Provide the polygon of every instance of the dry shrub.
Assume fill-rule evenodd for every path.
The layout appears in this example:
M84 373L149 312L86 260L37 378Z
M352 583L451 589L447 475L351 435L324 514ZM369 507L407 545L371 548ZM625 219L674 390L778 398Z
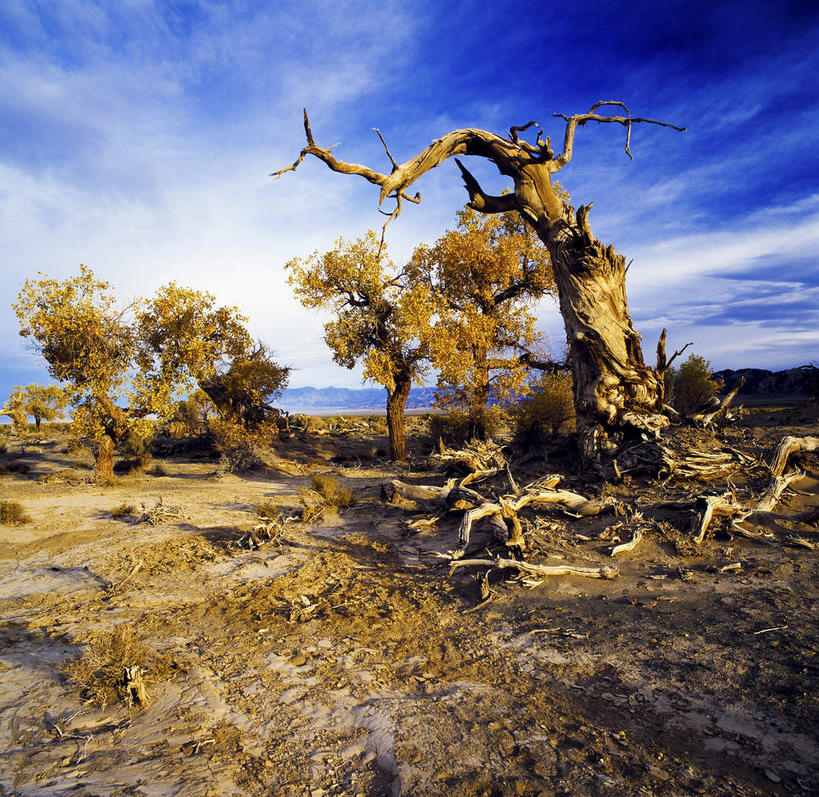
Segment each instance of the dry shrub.
M312 478L312 486L315 491L321 495L327 505L342 508L346 508L354 505L355 501L352 491L346 488L341 487L338 479L324 474L315 474Z
M373 433L379 435L384 435L388 434L388 427L385 419L377 417L370 420L370 427Z
M136 516L136 508L131 504L123 503L111 509L111 516L115 519L119 519Z
M433 440L442 440L446 443L457 445L462 444L477 437L494 438L499 432L503 422L503 411L497 406L483 408L479 419L461 409L451 409L445 414L436 414L429 416L429 432Z
M83 442L76 438L70 438L64 449L64 453L71 455L75 455L89 451L88 448Z
M4 455L7 454L8 450L8 445L6 440L4 439L0 439L0 454Z
M209 429L214 448L220 456L220 469L228 472L249 470L262 463L261 456L262 450L268 447L278 434L277 424L268 421L259 424L252 429L248 429L240 423L228 418L214 418L209 421Z
M96 633L86 640L86 649L80 657L64 665L62 671L68 682L78 687L83 698L103 708L120 700L127 701L128 696L124 676L124 668L137 666L142 668L147 679L155 681L167 676L169 669L167 658L159 658L141 642L135 630L127 625L119 625L109 632Z
M31 522L31 518L25 511L22 505L18 502L10 500L0 500L0 523L10 525L22 525Z
M687 360L680 365L679 369L669 368L664 375L666 402L672 406L680 413L684 415L690 414L700 408L714 395L722 389L722 384L713 378L713 373L709 362L701 356L692 354Z
M256 505L255 510L258 517L266 519L274 519L278 518L280 514L280 510L277 504L272 500L268 499Z
M162 476L167 476L168 472L166 464L161 461L157 461L149 471L150 475L161 477Z
M571 374L558 372L556 373L542 373L534 384L530 395L509 409L515 441L522 445L536 445L545 441L551 435L574 430L575 414Z

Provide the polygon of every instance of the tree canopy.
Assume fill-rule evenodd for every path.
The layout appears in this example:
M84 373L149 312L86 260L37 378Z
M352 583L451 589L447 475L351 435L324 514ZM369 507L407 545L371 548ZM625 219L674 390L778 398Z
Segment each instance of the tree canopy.
M386 249L374 232L370 231L355 241L338 240L333 250L321 254L317 251L305 259L294 258L286 266L295 294L305 307L330 310L334 316L324 324L325 340L338 364L351 369L359 361L363 366L364 377L384 386L387 392L387 416L392 458L402 460L405 454L403 415L412 382L422 384L429 344L431 319L435 311L431 286L412 279L408 268L398 269L388 257Z

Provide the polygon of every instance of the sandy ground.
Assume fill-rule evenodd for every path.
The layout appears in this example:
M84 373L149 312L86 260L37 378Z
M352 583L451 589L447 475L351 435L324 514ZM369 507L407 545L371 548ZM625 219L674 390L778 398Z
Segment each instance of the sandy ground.
M561 576L534 588L493 576L491 602L481 606L477 579L462 570L447 581L447 563L431 554L454 548L457 516L420 535L405 536L406 510L381 502L379 488L389 477L440 484L442 476L391 468L377 458L385 439L361 434L298 435L280 444L274 465L265 474L216 476L212 462L183 456L164 460L168 475L131 474L109 489L83 482L89 460L65 453L65 440L44 437L10 449L2 463L25 462L31 471L0 476L0 496L21 502L33 522L0 530L0 793L18 795L278 795L819 794L817 551L757 543L720 532L698 552L690 545L686 513L663 508L662 500L698 495L703 486L647 487L646 512L667 519L674 532L650 534L637 549L617 559L620 575L610 582ZM129 624L168 666L162 680L148 683L149 704L145 710L87 705L60 667L80 655L90 634L121 624ZM331 472L356 493L358 504L311 525L291 524L277 540L250 551L236 545L257 521L255 507L266 500L294 510L312 472ZM612 516L576 520L555 513L530 541L532 562L611 565L610 541L599 538ZM816 433L816 410L798 408L755 410L729 432L735 439L769 453L784 433ZM819 460L805 455L806 476L782 505L791 511L819 504ZM160 499L181 514L155 527L137 518ZM110 512L123 503L134 505L138 516L116 520ZM560 470L557 461L529 463L533 473ZM74 466L75 482L41 477ZM789 529L815 541L817 528L791 525ZM620 497L637 496L642 486L620 485Z

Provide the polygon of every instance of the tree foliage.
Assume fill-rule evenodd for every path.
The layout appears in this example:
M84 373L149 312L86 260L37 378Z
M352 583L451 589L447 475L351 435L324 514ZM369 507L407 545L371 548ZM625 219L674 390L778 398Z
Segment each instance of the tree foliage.
M50 422L61 417L70 400L70 396L64 387L53 385L45 386L33 383L22 389L22 399L24 408L27 414L34 417L36 427L38 432L42 421Z
M216 405L232 422L243 423L265 401L284 386L288 370L275 365L262 345L254 343L244 325L246 320L235 307L216 307L214 296L170 283L149 300L140 300L119 310L109 284L96 279L91 269L83 264L78 275L62 280L45 278L26 281L13 307L21 323L21 335L30 338L48 363L50 375L64 384L73 404L72 425L77 436L91 439L96 452L98 472L103 479L112 479L114 446L136 434L146 436L153 430L148 415L164 419L172 417L183 394L193 386L220 385L221 404L214 399Z
M702 407L709 399L721 390L722 386L720 382L714 379L710 363L701 356L693 354L680 365L679 369L669 368L664 374L666 397L666 401L682 414L687 415Z
M528 367L519 355L541 346L541 337L535 327L536 319L530 308L532 302L547 293L555 293L555 282L547 249L518 214L508 213L485 215L467 208L458 212L456 229L447 232L431 246L419 246L414 253L408 272L412 284L423 286L434 302L433 333L430 337L430 354L433 366L439 371L438 399L441 406L457 406L466 409L478 433L485 431L483 420L490 394L499 404L508 403L527 391Z
M286 265L295 294L305 307L330 310L333 318L324 324L325 340L338 364L351 369L359 361L363 366L364 377L384 386L387 392L387 416L392 459L403 459L405 452L403 415L412 382L421 384L430 341L430 323L435 309L430 285L410 278L409 269L396 269L374 232L368 231L365 236L354 241L338 240L333 250L321 254L317 251L304 260L295 258Z

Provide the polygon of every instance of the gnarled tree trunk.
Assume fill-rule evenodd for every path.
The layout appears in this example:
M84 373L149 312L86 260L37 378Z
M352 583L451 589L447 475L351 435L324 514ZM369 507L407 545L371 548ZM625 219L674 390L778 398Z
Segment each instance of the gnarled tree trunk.
M518 212L533 227L551 254L572 366L578 429L585 461L593 461L616 450L619 439L631 433L656 432L669 422L662 412L662 377L644 363L638 334L633 327L625 295L625 260L610 246L605 246L592 235L587 220L591 204L579 208L577 213L556 194L551 178L571 160L576 128L589 122L616 123L627 127L626 151L629 155L631 125L641 122L684 130L666 123L632 116L621 102L598 102L587 113L570 116L555 114L566 120L562 154L555 156L549 140L538 135L535 145L520 139L519 133L536 123L511 128L508 139L479 129L461 129L446 134L409 161L398 165L387 151L393 167L389 174L381 174L365 166L338 161L329 150L316 145L305 110L304 123L307 142L295 163L273 174L275 178L298 167L308 154L318 158L334 171L358 175L380 187L380 202L389 197L397 202L390 219L399 214L404 200L420 202L420 195L410 196L405 192L420 176L453 156L470 155L487 159L514 182L514 192L499 196L486 195L470 172L456 159L470 197L469 207L483 213ZM621 107L628 116L605 116L596 112L602 105Z
M22 406L17 405L12 407L4 407L1 414L11 418L15 433L20 439L27 437L28 433L28 427L27 416Z

